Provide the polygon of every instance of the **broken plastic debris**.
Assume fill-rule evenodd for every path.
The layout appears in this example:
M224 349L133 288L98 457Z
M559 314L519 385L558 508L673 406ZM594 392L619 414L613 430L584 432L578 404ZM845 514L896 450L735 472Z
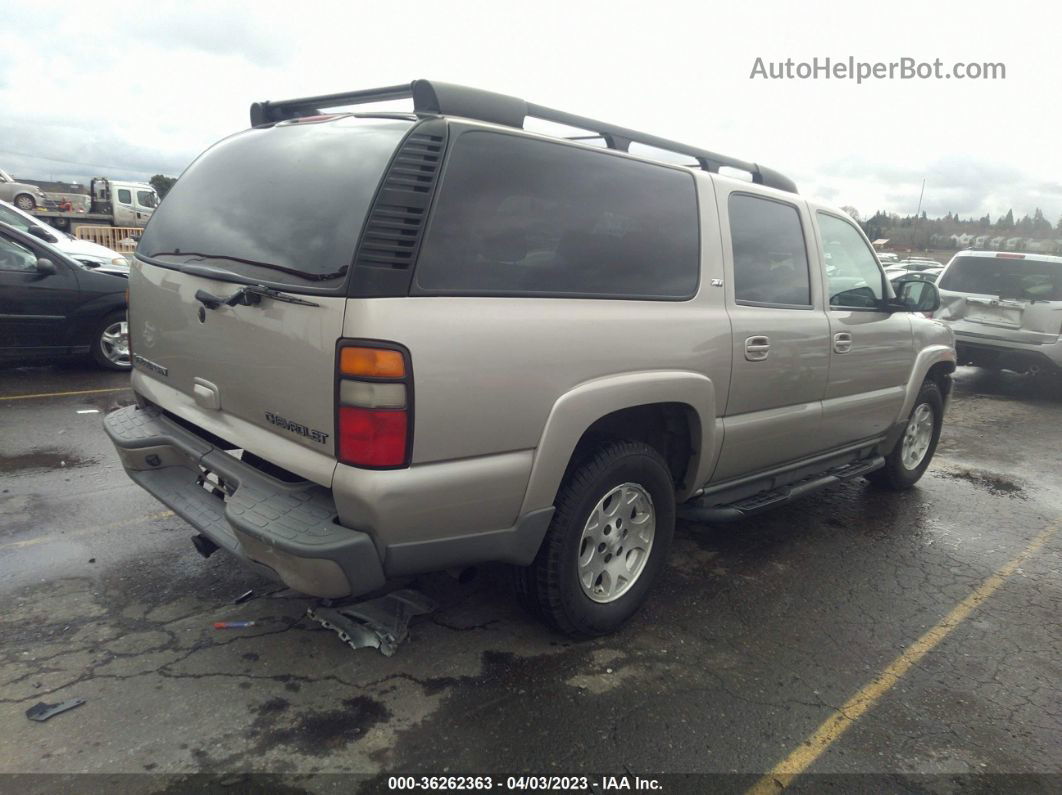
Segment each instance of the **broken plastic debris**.
M254 627L256 622L254 621L221 621L213 623L214 629L233 629Z
M43 722L56 715L77 707L85 703L85 700L81 698L76 698L55 704L50 704L43 702L39 702L26 711L26 717L32 720Z
M394 591L379 598L348 604L323 603L307 610L308 617L337 633L342 640L355 649L369 647L376 648L386 656L392 656L401 642L408 636L408 626L412 617L433 612L437 607L436 603L425 595L413 590L405 589Z

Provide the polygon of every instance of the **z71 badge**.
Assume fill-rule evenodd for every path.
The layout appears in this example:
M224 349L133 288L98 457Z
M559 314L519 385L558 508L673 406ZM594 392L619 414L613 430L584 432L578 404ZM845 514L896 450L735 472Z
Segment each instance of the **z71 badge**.
M310 428L307 426L267 411L265 415L268 422L283 429L303 436L310 439L315 442L323 444L327 443L330 434Z

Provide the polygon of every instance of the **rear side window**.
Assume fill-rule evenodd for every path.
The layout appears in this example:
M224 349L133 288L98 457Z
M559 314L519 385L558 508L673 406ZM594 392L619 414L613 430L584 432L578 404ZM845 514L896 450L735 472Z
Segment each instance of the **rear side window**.
M690 173L575 147L505 134L471 131L460 135L453 147L415 274L414 294L519 295L680 300L693 297L699 279L699 225L694 180Z
M740 303L803 307L811 305L809 269L804 235L798 211L793 205L745 194L732 194L728 203L734 265L735 299Z
M118 202L125 204L132 204L132 198L130 190L126 189L118 189Z
M985 257L958 257L950 265L940 282L941 289L958 292L990 295L1005 298L1016 298L1030 300L1062 301L1062 263L1030 259L1020 259Z

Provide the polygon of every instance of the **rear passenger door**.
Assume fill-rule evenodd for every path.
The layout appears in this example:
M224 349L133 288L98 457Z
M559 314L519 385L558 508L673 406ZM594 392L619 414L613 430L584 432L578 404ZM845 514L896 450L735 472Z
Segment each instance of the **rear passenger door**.
M821 299L821 287L817 269L811 268L810 225L806 204L734 187L732 183L716 182L724 249L726 304L732 327L732 378L724 416L724 442L713 481L723 481L809 456L823 448L820 436L821 399L827 383L829 326Z
M860 441L884 433L897 418L904 399L906 384L913 365L914 349L910 317L907 312L887 312L885 276L865 237L852 221L832 212L819 210L815 213L826 292L831 339L829 380L823 403L822 439L832 447Z

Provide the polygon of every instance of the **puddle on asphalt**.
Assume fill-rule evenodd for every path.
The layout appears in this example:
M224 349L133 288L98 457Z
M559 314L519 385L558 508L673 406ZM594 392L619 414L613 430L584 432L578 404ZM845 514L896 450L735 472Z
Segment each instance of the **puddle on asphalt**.
M1014 496L1019 497L1023 496L1023 487L1018 483L1004 476L989 472L980 470L961 469L949 471L938 471L938 475L946 478L964 480L974 485L985 489L990 493L997 496Z
M89 466L98 463L99 459L95 458L82 458L67 451L52 449L33 450L19 455L0 457L0 473L10 473L34 470L52 470L78 468Z

